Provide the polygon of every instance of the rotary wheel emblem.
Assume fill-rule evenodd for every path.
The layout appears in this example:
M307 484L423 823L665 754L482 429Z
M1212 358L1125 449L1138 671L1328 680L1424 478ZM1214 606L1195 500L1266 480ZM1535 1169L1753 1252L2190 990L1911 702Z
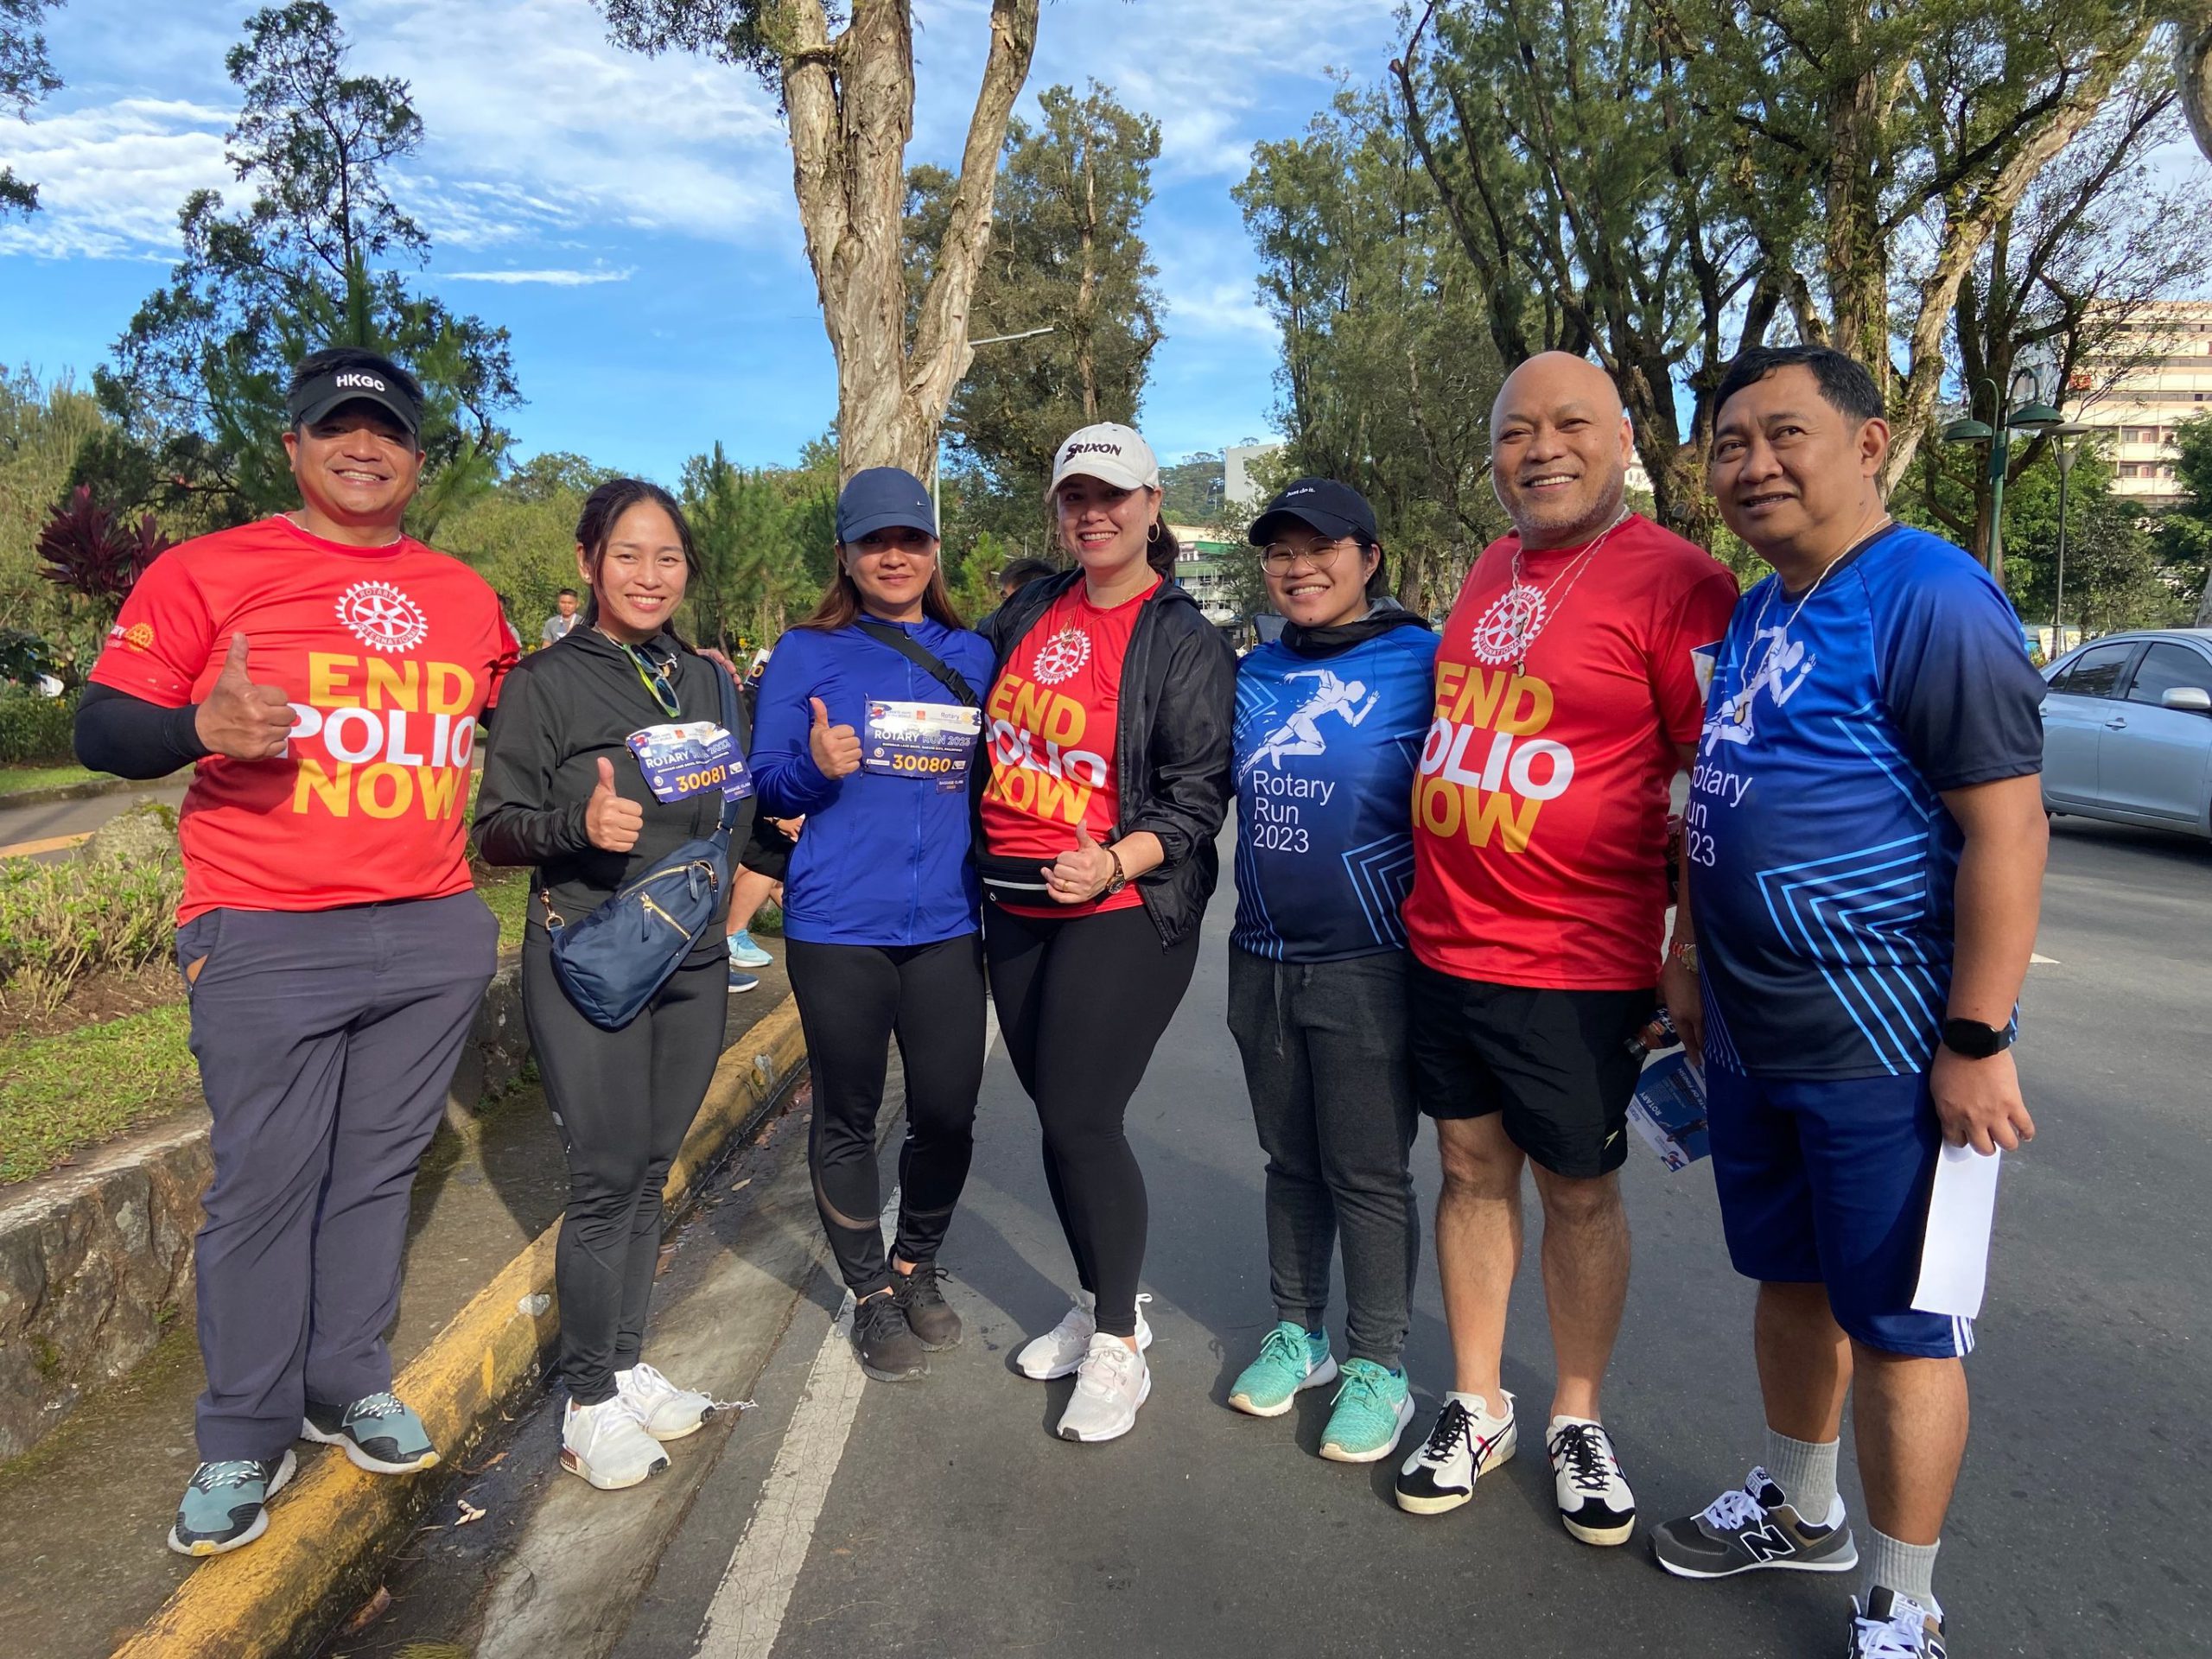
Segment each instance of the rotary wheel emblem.
M1071 624L1041 644L1033 657L1032 672L1036 681L1047 685L1059 685L1082 669L1090 656L1091 644L1085 632Z
M1471 644L1473 655L1480 661L1494 666L1511 663L1522 655L1526 642L1532 641L1542 628L1548 604L1542 591L1524 583L1511 588L1499 597L1474 626Z
M428 632L427 620L420 607L392 584L366 580L347 588L335 608L339 620L362 643L378 652L397 652L410 650L421 644Z

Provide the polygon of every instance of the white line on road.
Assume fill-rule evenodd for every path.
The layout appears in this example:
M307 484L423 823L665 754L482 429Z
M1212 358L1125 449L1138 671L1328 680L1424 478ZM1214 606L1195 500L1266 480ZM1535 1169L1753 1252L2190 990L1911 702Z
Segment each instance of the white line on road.
M867 1381L849 1340L855 1302L848 1290L836 1320L824 1336L758 1504L730 1559L702 1623L695 1659L770 1659L853 1424ZM900 1192L894 1186L879 1220L887 1230L895 1224ZM995 1014L987 1009L986 1059L999 1037Z
M2049 957L2037 953L2031 952L2031 965L2063 965L2056 959Z

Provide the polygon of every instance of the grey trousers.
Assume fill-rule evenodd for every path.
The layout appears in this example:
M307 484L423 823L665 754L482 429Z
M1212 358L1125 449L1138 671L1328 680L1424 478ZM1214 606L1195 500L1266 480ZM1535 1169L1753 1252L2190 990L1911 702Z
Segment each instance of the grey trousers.
M1342 1242L1350 1354L1395 1370L1406 1339L1420 1244L1419 1218L1408 1160L1418 1122L1408 1055L1406 990L1408 957L1403 950L1322 963L1279 963L1231 947L1229 965L1228 1023L1241 1051L1259 1140L1267 1157L1265 1188L1272 1291L1278 1318L1310 1330L1321 1328L1329 1300L1332 1247Z
M177 932L178 962L190 985L192 1041L211 1114L213 1170L196 1247L197 1324L207 1385L197 1405L197 1439L202 1460L274 1459L298 1435L307 1400L337 1406L390 1389L392 1366L384 1334L397 1312L411 1185L422 1154L441 1118L451 1076L495 962L499 926L481 899L467 894L302 913L221 909L197 916Z

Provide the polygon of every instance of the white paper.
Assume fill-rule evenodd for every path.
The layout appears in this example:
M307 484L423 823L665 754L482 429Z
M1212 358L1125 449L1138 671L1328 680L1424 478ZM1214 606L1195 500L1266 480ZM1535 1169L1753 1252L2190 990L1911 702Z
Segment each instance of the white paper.
M1918 1311L1971 1319L1978 1316L1983 1298L2001 1154L1979 1154L1968 1146L1943 1145L1930 1196L1919 1277L1910 1306Z

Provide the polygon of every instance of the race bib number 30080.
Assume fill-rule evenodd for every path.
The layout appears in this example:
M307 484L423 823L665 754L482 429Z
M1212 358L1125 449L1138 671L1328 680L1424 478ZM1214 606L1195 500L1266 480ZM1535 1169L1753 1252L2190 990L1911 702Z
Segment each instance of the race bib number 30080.
M946 788L963 787L981 732L980 710L956 704L870 702L867 707L867 728L862 757L864 769L875 773L935 781Z
M732 800L751 795L754 787L731 733L712 721L658 724L631 734L626 741L658 800L674 803L715 789Z

